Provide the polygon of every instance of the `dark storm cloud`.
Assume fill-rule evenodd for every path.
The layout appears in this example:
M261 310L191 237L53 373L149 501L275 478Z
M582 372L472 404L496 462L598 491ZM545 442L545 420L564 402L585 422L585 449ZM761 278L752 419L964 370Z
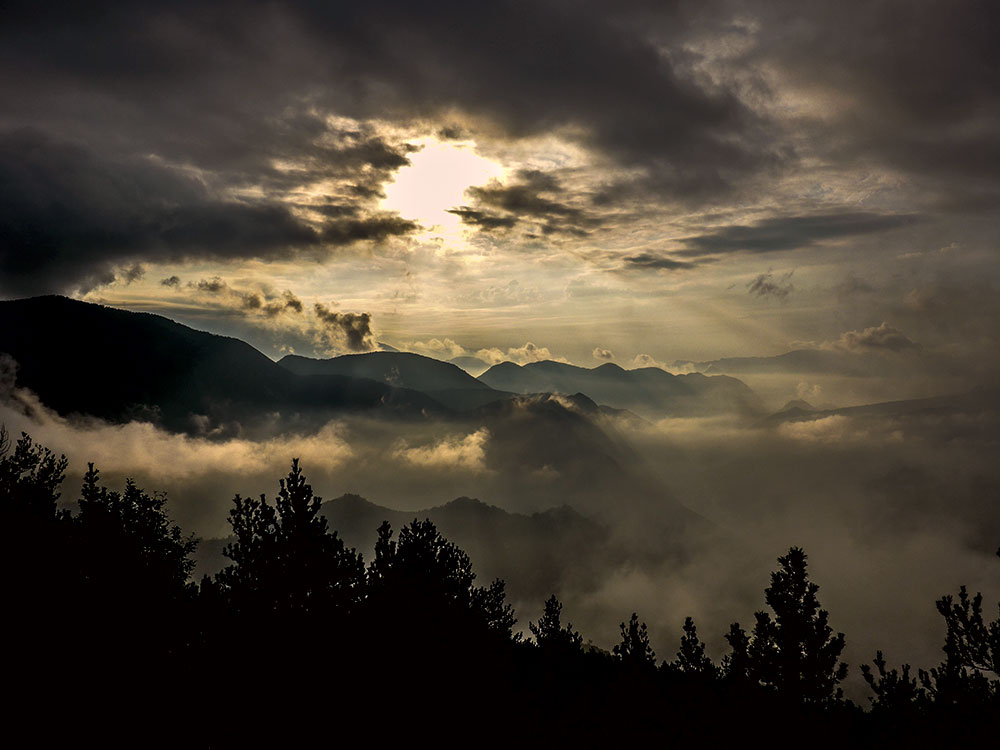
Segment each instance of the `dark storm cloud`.
M154 263L187 259L286 258L321 245L345 245L360 241L379 241L413 232L417 225L392 214L362 215L355 206L315 227L294 216L286 205L273 200L238 201L215 198L201 181L152 159L105 161L83 146L57 141L37 131L23 130L0 135L0 290L12 294L32 294L91 288L115 280L114 267L127 263L120 276L127 284L140 278L145 269L138 259Z
M134 271L137 257L150 261L165 261L193 257L228 258L254 256L273 257L288 255L290 247L316 244L317 232L297 220L284 207L267 203L228 202L212 199L197 181L147 160L115 164L99 161L93 153L80 146L57 142L35 131L20 131L0 136L0 275L3 292L19 294L41 293L91 285L106 280L114 266L127 262Z
M554 175L537 170L520 170L512 183L504 184L495 180L483 186L474 186L467 189L466 193L476 204L475 209L465 206L454 208L448 212L458 215L464 223L487 230L511 228L518 224L535 227L544 234L566 234L584 236L601 224L600 219L578 207L561 200L566 192Z
M338 219L331 222L325 227L322 233L322 238L329 243L336 245L343 245L358 241L365 240L380 242L394 236L403 236L414 232L420 227L417 223L403 219L395 215L388 214L360 218Z
M179 288L181 280L176 274L161 280L161 285L165 287L175 288Z
M756 190L815 156L834 169L889 166L916 178L930 204L950 210L995 212L1000 198L1000 106L998 102L997 7L977 2L705 3L627 1L616 3L505 0L472 6L452 0L416 4L385 0L362 3L202 4L154 1L140 4L100 3L83 11L73 3L7 3L0 33L0 129L33 128L54 143L85 143L90 181L111 183L91 193L80 188L79 168L25 185L8 163L2 177L15 201L5 210L0 265L6 291L21 293L67 289L106 281L120 264L186 257L210 246L214 257L275 257L318 244L381 239L410 231L404 224L365 217L386 182L414 149L364 120L438 132L443 139L483 133L502 138L558 134L587 148L615 170L591 201L652 206L662 201L718 203L736 191ZM533 235L582 235L594 228L578 197L523 177L515 185L481 187L469 206L453 209L466 223L490 230L531 219ZM893 229L900 216L827 214L711 230L684 242L690 255L805 247L822 240ZM324 232L290 213L288 195L322 179L338 182L327 208L335 223ZM783 105L784 86L822 104L803 114ZM238 203L228 199L238 189L263 198Z
M518 173L516 182L506 185L496 182L483 186L470 187L466 192L481 204L505 210L517 215L532 217L559 217L569 219L579 218L582 212L578 209L542 195L543 193L558 194L562 192L556 177L534 170L523 170Z
M197 164L258 170L276 156L326 153L316 140L329 129L322 112L395 119L444 115L443 137L462 137L466 129L447 114L456 110L483 119L509 136L534 135L562 128L583 143L645 174L646 182L681 198L724 191L744 177L797 159L778 126L744 102L771 98L775 92L755 71L769 68L807 89L839 92L847 103L831 131L818 132L825 150L845 158L876 158L919 173L963 175L996 184L1000 161L997 95L996 5L982 2L795 2L615 3L504 0L472 6L452 0L416 4L390 0L354 4L299 1L274 5L166 3L102 4L84 14L71 3L7 3L0 38L0 66L15 72L2 82L8 120L61 130L70 126L117 149L134 147ZM710 76L698 68L710 57L697 42L722 35L747 49ZM390 168L406 156L396 145L371 140L343 152ZM114 137L100 135L116 117Z
M697 257L707 255L745 251L755 253L762 253L811 247L822 241L880 233L913 224L919 219L913 215L899 215L868 212L845 212L803 216L790 216L765 219L751 225L734 225L721 227L705 234L684 238L680 241L687 247L679 252L683 255Z
M448 209L447 212L458 216L464 224L480 227L485 230L510 229L517 225L518 221L516 217L508 215L500 215L477 210L464 206Z
M372 317L370 313L337 312L320 303L315 303L314 308L315 315L323 327L321 338L326 343L335 347L343 345L352 352L362 352L372 350L375 346L374 334L371 327Z
M687 261L679 261L666 256L645 252L633 255L624 257L626 268L637 269L666 270L672 271L695 267L695 263Z
M529 136L564 128L579 140L680 189L709 184L717 186L761 162L750 132L760 133L755 116L725 86L698 84L682 70L680 38L690 23L666 5L659 20L672 30L668 48L632 20L630 7L511 0L471 6L452 0L417 4L377 0L362 4L303 2L255 6L222 3L191 8L184 3L110 4L91 13L48 5L44 13L25 3L8 12L0 41L0 64L45 87L4 87L17 95L11 117L35 119L38 126L85 128L98 136L108 117L121 115L120 129L144 149L207 166L255 169L273 157L309 151L326 126L317 112L332 111L354 117L413 118L457 110L482 119L508 136ZM445 135L457 136L461 129L451 123ZM58 96L66 91L78 94L74 101ZM387 152L387 167L399 160Z
M969 199L982 198L984 190L993 194L994 208L1000 181L1000 76L1000 47L995 43L1000 25L1000 7L996 3L961 0L954 2L912 2L900 0L872 3L861 0L834 3L789 1L757 4L753 11L762 23L758 46L742 61L750 65L770 63L797 85L820 92L839 92L838 106L829 108L830 130L819 135L839 159L876 160L917 175L958 182Z

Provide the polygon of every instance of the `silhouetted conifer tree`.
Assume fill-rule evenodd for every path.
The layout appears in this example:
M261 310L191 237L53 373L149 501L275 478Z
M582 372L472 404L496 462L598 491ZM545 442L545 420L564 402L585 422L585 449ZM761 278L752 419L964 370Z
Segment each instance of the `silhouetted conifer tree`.
M543 614L537 624L529 622L529 629L533 636L538 647L547 650L562 652L577 652L582 650L583 636L573 629L571 623L567 623L564 628L561 624L561 617L562 605L553 593L545 603Z
M626 666L638 669L650 668L655 666L655 653L650 646L646 624L638 621L637 613L633 612L627 627L624 622L620 624L621 640L613 649L613 655Z
M961 706L966 708L991 706L994 711L1000 710L1000 618L990 622L985 619L982 605L983 597L980 592L971 597L966 587L961 586L957 603L951 595L944 596L935 603L946 624L946 636L943 648L945 659L939 666L919 673L921 683L939 705Z
M81 528L82 542L87 545L87 560L102 565L101 571L91 571L91 575L103 577L112 580L124 574L142 579L145 589L155 585L165 597L178 595L188 588L188 579L195 563L190 556L198 545L193 536L185 536L177 525L171 523L165 509L166 497L160 494L150 495L136 486L132 479L127 479L124 491L120 493L98 485L99 473L91 462L84 478L77 521Z
M683 634L680 641L680 647L677 653L677 658L672 665L677 671L687 674L696 674L711 677L716 676L718 670L714 664L705 652L705 645L698 637L695 623L691 617L686 617L683 627Z
M303 476L297 459L293 459L290 473L279 482L280 488L275 505L270 505L263 494L258 500L236 496L229 517L235 539L222 553L234 562L218 573L217 580L224 594L229 596L237 610L260 614L307 613L319 614L350 610L363 595L364 567L361 557L355 550L347 548L337 534L328 530L326 518L319 514L321 502Z
M765 599L775 616L763 611L755 613L756 623L749 640L737 623L733 625L727 638L733 648L727 670L736 675L743 671L753 681L775 689L785 697L807 703L817 703L841 698L842 692L836 685L847 676L847 664L837 662L845 644L843 634L832 635L832 630L828 624L828 613L820 608L816 595L819 587L807 579L806 556L800 548L792 547L786 555L778 558L781 569L771 573L771 585L765 589Z
M910 664L905 664L899 669L888 669L882 651L878 650L873 662L878 673L873 672L869 664L861 665L860 669L865 680L875 695L870 699L873 709L887 713L898 714L909 714L927 701L927 691L918 684L917 677L910 677Z
M49 449L36 444L25 432L12 448L10 438L5 426L0 426L0 510L6 514L16 515L26 519L29 515L36 520L47 521L68 517L68 511L57 511L57 504L60 497L59 486L64 479L68 461L64 455L57 458ZM25 530L16 531L11 520L6 523L7 528L19 534Z
M505 584L499 579L486 588L474 586L475 576L469 556L457 546L442 536L431 520L413 521L400 530L397 541L392 541L392 528L387 522L379 526L373 560L367 568L368 595L378 607L396 606L422 618L440 617L442 607L471 614L490 631L509 637L516 620L512 608L505 601Z

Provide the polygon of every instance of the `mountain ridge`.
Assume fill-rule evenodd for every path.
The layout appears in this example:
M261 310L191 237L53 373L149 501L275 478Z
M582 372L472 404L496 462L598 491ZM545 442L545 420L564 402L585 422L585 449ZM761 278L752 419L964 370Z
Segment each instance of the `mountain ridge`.
M139 418L179 432L197 432L205 430L205 418L212 430L226 430L226 424L246 426L278 411L292 421L310 422L335 412L355 410L402 414L439 413L446 408L427 395L370 380L340 376L299 376L282 367L244 341L191 328L153 313L138 313L52 295L0 302L0 351L17 362L16 383L36 393L46 406L65 416L78 413L118 422Z
M726 411L761 413L760 401L752 390L738 379L722 375L708 376L697 373L686 375L674 375L656 367L627 370L612 363L606 363L594 368L586 368L566 363L545 360L522 365L506 362L495 365L478 378L495 389L525 394L545 392L563 394L583 393L596 402L642 414L661 416L680 416L710 414Z

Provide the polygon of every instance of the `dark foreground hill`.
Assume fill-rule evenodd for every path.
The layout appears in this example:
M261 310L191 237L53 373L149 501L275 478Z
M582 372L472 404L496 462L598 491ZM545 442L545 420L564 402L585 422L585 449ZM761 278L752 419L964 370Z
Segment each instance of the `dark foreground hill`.
M175 431L199 432L223 429L236 422L245 427L278 420L287 426L318 424L318 420L343 411L374 411L399 414L445 411L436 401L420 393L365 379L336 375L300 375L281 367L245 342L189 328L157 315L129 312L55 296L0 302L0 353L8 355L17 362L17 385L34 391L45 405L64 415L79 413L114 421L149 420Z
M654 367L626 370L610 362L592 369L551 361L543 361L523 365L507 362L495 365L478 378L493 388L523 394L544 392L566 394L584 393L596 402L650 416L691 416L726 412L759 413L760 405L755 393L739 380L726 376L706 376L701 374L675 375Z

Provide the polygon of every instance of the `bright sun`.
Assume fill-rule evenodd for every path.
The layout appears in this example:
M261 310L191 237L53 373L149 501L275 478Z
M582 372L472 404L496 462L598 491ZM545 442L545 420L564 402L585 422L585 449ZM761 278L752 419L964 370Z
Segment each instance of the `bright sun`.
M385 197L380 205L384 209L398 212L403 218L415 220L427 228L450 233L458 231L460 219L446 210L468 203L463 191L471 186L483 184L493 178L500 178L505 172L500 165L475 153L472 142L454 143L427 139L419 142L422 146L421 150L409 156L411 164L399 170L395 181L385 186Z

